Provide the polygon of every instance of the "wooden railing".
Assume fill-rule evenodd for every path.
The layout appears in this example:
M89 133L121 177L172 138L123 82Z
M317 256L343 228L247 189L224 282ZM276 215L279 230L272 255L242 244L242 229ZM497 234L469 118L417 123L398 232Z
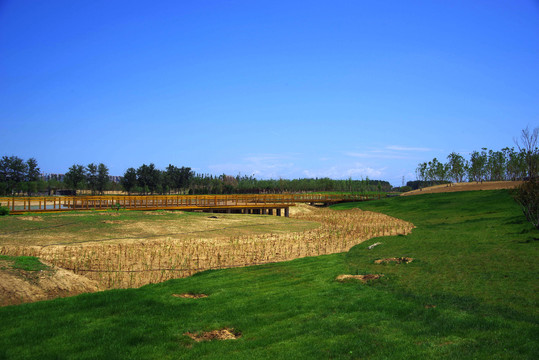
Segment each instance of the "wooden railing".
M380 198L380 195L362 195L346 194L342 195L308 194L269 194L265 195L165 195L133 196L73 196L51 197L0 197L0 204L9 208L12 213L81 210L88 210L95 209L102 210L117 207L134 210L181 209L189 210L204 209L221 209L255 207L284 208L299 202L312 203L333 203L349 201L365 201Z

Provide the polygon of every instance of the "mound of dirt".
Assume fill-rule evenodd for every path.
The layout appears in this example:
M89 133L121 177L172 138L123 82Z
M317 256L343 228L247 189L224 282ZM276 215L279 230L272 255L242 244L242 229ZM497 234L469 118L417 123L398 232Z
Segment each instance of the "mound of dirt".
M208 332L196 333L192 333L188 332L184 334L197 342L205 341L220 340L233 340L238 339L242 334L238 332L231 328L225 328L220 330L213 330Z
M51 266L50 269L38 271L27 271L19 269L12 269L3 265L0 269L0 306L14 305L18 304L52 299L60 297L74 296L82 293L95 292L101 290L97 282L67 270Z
M409 263L413 261L413 258L405 257L398 257L393 258L379 259L374 261L375 264L391 263L393 262L398 264L405 263Z
M476 182L462 183L457 183L438 185L416 190L414 190L401 194L401 196L416 195L432 193L457 192L462 191L492 190L511 189L516 187L523 183L521 181L494 181L490 182L484 182L480 183Z
M369 281L378 279L384 276L383 274L376 274L356 275L350 275L345 274L337 276L336 280L341 282L352 279L353 280L358 280L364 283L368 282Z
M189 293L185 293L183 294L172 294L173 297L186 298L194 299L205 298L209 296L205 294L197 294Z

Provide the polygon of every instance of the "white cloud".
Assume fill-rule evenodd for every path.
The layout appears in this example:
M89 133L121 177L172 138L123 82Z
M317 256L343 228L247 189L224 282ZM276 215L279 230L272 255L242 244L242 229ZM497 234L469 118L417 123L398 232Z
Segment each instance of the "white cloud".
M419 147L409 147L394 145L389 145L391 146L386 146L386 149L390 150L399 151L414 151L425 152L432 151L432 149Z
M363 158L376 159L376 158L381 159L407 159L410 157L400 154L398 154L389 152L385 152L378 150L372 150L374 151L362 152L364 153L350 152L345 152L344 154L351 157Z
M355 163L350 166L340 165L342 166L334 166L330 168L326 169L318 170L314 171L310 170L304 170L303 173L304 176L310 178L321 178L326 177L334 179L346 179L350 177L354 179L367 178L365 177L374 178L380 178L383 176L385 168L381 168L377 169L369 166L365 166L359 163Z
M234 175L239 173L250 176L253 175L259 178L276 178L288 176L292 171L295 165L293 161L294 157L287 155L263 154L245 157L236 163L229 163L208 165L208 168L214 173L224 173Z

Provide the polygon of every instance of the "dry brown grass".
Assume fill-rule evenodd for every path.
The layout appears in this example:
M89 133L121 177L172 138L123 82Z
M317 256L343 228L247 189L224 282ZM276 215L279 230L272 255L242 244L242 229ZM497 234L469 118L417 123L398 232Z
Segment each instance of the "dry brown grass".
M172 212L167 211L147 212L109 212L101 212L54 214L48 214L29 216L12 216L3 218L0 233L0 244L24 246L33 245L69 245L76 243L96 242L119 243L153 240L193 240L206 239L272 232L282 232L301 231L314 228L318 225L298 219L294 220L274 216L229 214L186 214L180 211Z
M346 251L355 245L373 237L388 235L407 234L412 230L413 224L381 214L356 209L345 211L334 211L330 209L317 209L309 207L295 213L296 219L311 223L320 223L319 227L293 233L285 230L245 234L237 233L230 235L223 231L216 231L220 236L207 237L203 231L196 237L183 238L177 236L143 240L116 241L103 243L87 243L80 245L24 246L0 245L0 254L19 256L24 255L36 256L64 269L68 269L97 281L105 288L121 288L138 287L146 284L160 282L170 279L189 276L199 271L284 261L307 256L315 256ZM141 232L148 234L159 232L147 223L141 224L133 223L126 228L120 223L118 231ZM201 228L212 229L213 219L208 218L203 221ZM247 221L247 216L237 215L243 219L230 218L230 221ZM176 224L168 224L169 231L177 231ZM265 220L271 221L271 216L259 216Z
M435 193L453 192L466 191L489 190L511 189L516 187L523 183L521 181L493 181L489 182L473 182L457 183L438 185L416 190L414 190L401 194L401 196L418 195L422 194Z

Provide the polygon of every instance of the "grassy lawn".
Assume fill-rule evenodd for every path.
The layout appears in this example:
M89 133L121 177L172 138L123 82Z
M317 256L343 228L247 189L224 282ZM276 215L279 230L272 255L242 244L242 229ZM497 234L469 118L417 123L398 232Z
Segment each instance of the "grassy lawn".
M0 358L13 359L97 359L296 359L477 359L539 359L538 258L539 233L526 220L506 191L481 191L467 193L435 194L335 206L336 209L354 207L385 213L414 223L417 227L410 235L372 239L353 248L347 253L300 259L278 264L204 272L188 278L126 290L115 290L44 302L0 308ZM196 342L183 334L231 327L242 334L238 340ZM338 274L362 274L383 273L384 278L365 284L352 281L341 283L334 280ZM414 257L412 263L377 265L373 260L401 256ZM210 296L200 299L179 298L172 294L203 293ZM366 247L376 242L383 243L370 250Z

